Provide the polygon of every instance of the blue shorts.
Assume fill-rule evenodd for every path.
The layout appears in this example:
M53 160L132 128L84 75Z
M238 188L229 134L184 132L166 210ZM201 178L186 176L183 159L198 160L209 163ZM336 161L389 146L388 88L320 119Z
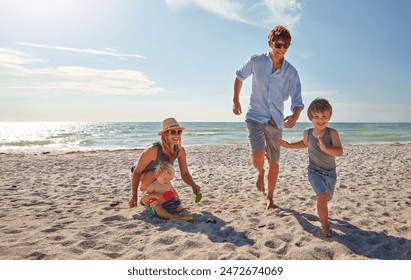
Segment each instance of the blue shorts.
M282 138L282 129L279 129L273 120L271 120L266 124L262 124L254 120L246 119L247 128L248 132L248 139L253 153L259 151L266 150L267 154L266 155L267 159L274 163L278 163L280 156L280 146L278 142L279 139Z
M171 213L173 212L179 207L181 203L180 200L171 199L171 200L166 201L161 204L165 211L169 212L167 213ZM154 216L157 216L157 214L155 210L154 211L154 206L151 206L149 209L149 213Z
M331 171L320 171L309 167L308 170L308 177L312 187L317 196L322 193L326 192L328 195L328 200L331 200L333 196L335 188L337 177L335 169Z

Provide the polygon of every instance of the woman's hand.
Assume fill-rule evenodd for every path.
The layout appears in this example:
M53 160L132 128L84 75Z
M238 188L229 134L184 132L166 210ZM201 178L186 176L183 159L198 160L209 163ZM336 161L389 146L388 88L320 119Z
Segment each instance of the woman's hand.
M193 193L196 194L200 193L201 191L201 189L198 185L194 184L196 185L192 186Z
M137 197L132 197L129 202L129 207L132 208L136 207L137 205Z

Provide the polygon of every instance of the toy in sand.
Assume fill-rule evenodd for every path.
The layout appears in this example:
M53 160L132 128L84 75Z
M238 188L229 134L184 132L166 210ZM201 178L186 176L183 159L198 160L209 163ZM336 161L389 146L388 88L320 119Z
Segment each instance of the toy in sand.
M201 201L202 197L202 193L198 193L195 198L195 203L199 203Z

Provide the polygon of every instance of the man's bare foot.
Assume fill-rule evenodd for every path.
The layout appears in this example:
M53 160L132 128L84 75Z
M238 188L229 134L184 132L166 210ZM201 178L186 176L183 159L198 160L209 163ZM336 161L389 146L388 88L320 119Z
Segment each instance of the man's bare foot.
M268 198L266 200L266 210L267 210L273 207L274 203L273 205L273 200Z
M258 191L263 192L265 191L264 180L264 173L258 175L256 183L256 188L257 186Z
M326 228L322 228L321 232L323 237L330 237L332 236L332 232L330 228L328 227Z

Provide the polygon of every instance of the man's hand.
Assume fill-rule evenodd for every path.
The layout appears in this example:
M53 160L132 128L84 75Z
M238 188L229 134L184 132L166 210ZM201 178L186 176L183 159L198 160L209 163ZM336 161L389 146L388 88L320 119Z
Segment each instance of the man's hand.
M242 113L241 104L238 102L234 102L233 109L233 113L237 115L240 115Z
M303 107L297 106L293 109L293 113L291 116L287 116L284 120L284 127L286 128L290 128L294 127L299 118L300 114L303 109Z
M292 115L287 117L284 120L284 127L286 128L290 128L294 127L298 119L299 118L297 118Z

